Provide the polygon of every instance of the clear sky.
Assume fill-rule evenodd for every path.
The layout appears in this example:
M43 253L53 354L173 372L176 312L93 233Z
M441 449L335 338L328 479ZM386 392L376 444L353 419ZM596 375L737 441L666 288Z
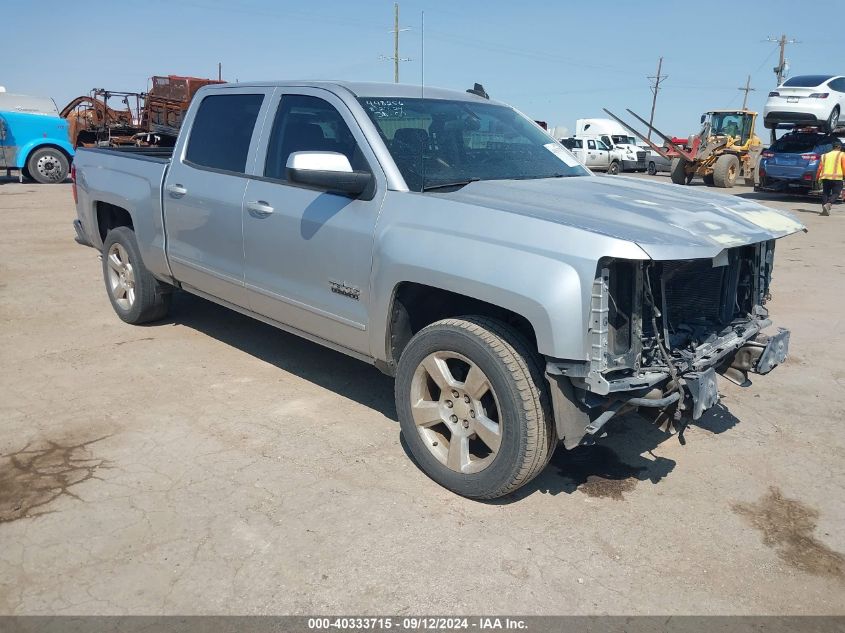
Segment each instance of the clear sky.
M573 129L576 118L604 116L602 106L622 113L627 106L647 118L652 101L647 76L655 74L658 57L664 56L663 74L668 75L659 96L655 123L667 133L684 136L698 129L699 114L707 109L740 107L746 75L753 75L749 107L762 110L767 92L775 86L776 44L764 40L782 33L801 42L787 47L790 74L845 73L845 23L832 17L845 15L844 0L708 1L564 1L400 0L400 44L401 82L418 84L421 78L421 12L425 12L425 84L463 90L480 81L492 97L516 106L534 118ZM33 0L3 1L4 58L0 80L9 92L52 96L60 108L72 98L93 88L143 92L152 74L175 74L215 77L219 60L226 80L296 79L300 78L393 81L393 63L379 58L392 55L393 1L384 0L315 0L291 2L282 0Z

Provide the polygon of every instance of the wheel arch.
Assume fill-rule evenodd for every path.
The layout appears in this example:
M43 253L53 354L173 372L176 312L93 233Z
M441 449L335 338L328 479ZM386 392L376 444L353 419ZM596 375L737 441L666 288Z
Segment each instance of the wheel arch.
M60 151L66 157L69 167L72 162L74 154L73 149L69 143L54 139L43 140L39 139L30 142L21 147L18 153L17 168L22 168L26 167L32 155L38 150L50 148Z

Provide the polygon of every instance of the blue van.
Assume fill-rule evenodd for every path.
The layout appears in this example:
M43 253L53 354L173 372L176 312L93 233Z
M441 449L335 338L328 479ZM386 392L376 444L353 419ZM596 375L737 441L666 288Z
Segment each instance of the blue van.
M24 178L31 179L41 183L53 183L65 181L75 151L69 140L67 121L60 117L56 106L52 99L0 92L0 170L18 169Z
M832 144L836 137L830 134L813 131L796 131L784 135L762 153L758 169L759 184L754 188L759 191L770 191L800 193L809 193L815 185L815 177L821 155L832 149Z

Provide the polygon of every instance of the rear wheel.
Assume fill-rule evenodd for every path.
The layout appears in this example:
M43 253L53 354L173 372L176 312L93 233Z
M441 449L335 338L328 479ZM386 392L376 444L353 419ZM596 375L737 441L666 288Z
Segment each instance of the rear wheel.
M725 188L729 188L733 187L740 171L740 164L738 158L732 154L724 154L717 158L714 168L713 177L713 183L716 187Z
M656 166L654 161L650 161L648 164L647 169L647 173L650 175L656 175L657 171Z
M37 150L31 154L27 162L27 170L32 178L36 181L43 184L59 183L64 181L67 177L69 170L69 162L63 151L50 147L46 147Z
M143 264L133 230L127 227L117 227L108 232L104 243L102 262L105 285L114 310L123 321L133 324L139 324L163 318L168 312L171 300L171 288L155 279Z
M827 120L827 129L829 133L833 133L834 130L838 125L839 122L840 110L838 105L833 108L830 115Z
M404 349L397 368L396 403L403 435L414 458L423 471L437 483L463 496L484 499L500 497L515 490L535 477L547 464L557 441L545 385L532 350L518 332L501 322L484 317L469 316L458 319L447 319L431 324L416 334Z
M687 184L687 178L685 170L686 162L683 158L673 158L670 173L671 179L674 184L682 185Z

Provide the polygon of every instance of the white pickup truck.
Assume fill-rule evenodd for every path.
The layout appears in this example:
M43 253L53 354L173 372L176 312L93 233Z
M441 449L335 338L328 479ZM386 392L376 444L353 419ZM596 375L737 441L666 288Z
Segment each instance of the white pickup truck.
M596 138L581 138L569 137L560 141L584 165L594 171L602 171L615 176L622 171L624 152L607 145L604 141Z
M646 180L593 175L531 120L510 107L475 94L415 86L321 82L272 82L208 86L195 93L174 149L80 149L73 164L77 240L101 251L104 285L117 316L135 325L164 317L175 290L191 292L367 362L396 377L395 397L402 433L416 462L435 481L468 498L491 498L508 494L541 472L560 442L566 449L595 440L617 413L641 407L667 410L679 421L697 418L718 400L716 371L739 381L749 371L765 374L786 358L789 331L765 332L775 240L803 228L791 215L740 198Z

